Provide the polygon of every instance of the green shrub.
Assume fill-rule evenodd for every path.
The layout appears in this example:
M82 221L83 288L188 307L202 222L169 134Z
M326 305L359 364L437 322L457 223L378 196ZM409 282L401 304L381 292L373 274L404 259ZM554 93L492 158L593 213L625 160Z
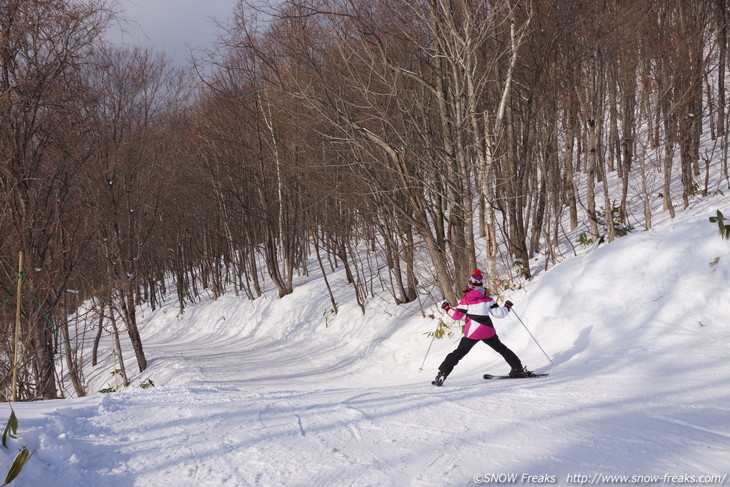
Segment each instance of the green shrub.
M708 218L711 223L717 223L719 230L720 235L722 239L728 239L730 236L730 225L723 223L729 218L725 218L721 211L717 210L716 216Z
M11 483L21 472L27 462L35 452L31 453L24 444L13 461L4 481L1 487L4 487ZM18 420L11 405L11 414L3 433L2 438L2 446L8 449L7 441L8 437L15 439L17 438Z
M435 337L436 339L440 339L446 337L450 338L453 336L453 332L449 326L441 318L437 327L435 331L423 333L429 337Z

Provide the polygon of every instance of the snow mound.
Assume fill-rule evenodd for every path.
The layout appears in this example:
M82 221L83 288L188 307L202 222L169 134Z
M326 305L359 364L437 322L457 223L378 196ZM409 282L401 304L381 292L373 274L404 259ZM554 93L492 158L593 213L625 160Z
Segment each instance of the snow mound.
M730 197L707 198L671 222L650 231L636 232L545 271L510 296L516 313L494 323L502 339L530 368L551 374L546 379L484 382L482 373L506 373L506 365L494 352L479 343L439 389L429 384L442 358L455 346L458 336L433 342L425 333L433 330L438 320L422 317L417 304L398 306L372 298L365 316L346 297L350 291L341 275L333 278L335 294L342 302L338 316L328 316L329 300L318 277L303 278L292 295L279 300L269 295L253 302L229 294L217 300L199 303L180 315L172 303L142 316L142 333L151 366L124 392L67 400L13 405L20 423L19 435L0 458L5 469L21 444L36 452L13 486L316 486L464 486L495 482L568 484L575 481L669 483L673 476L693 476L719 484L727 481L730 441L730 241L720 239L716 227L707 221L717 208L730 215ZM108 382L109 362L87 374L99 387ZM521 319L553 361L549 361L516 317ZM158 387L141 389L137 384L151 378Z

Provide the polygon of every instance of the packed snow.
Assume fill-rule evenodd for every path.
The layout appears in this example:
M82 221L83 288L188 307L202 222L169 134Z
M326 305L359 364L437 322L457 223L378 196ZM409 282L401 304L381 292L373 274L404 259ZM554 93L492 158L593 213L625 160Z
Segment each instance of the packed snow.
M331 277L340 308L338 315L327 314L331 306L321 275L299 276L293 294L280 300L273 289L254 302L230 293L216 300L203 300L180 315L174 300L154 311L142 310L140 323L150 367L121 392L64 400L13 404L19 423L18 436L0 456L4 473L23 444L35 453L12 486L458 486L508 484L730 485L730 241L721 239L716 225L707 221L718 209L730 216L730 197L719 194L693 200L691 208L647 231L636 230L622 238L568 258L498 298L514 301L514 313L495 323L499 336L531 370L550 373L549 378L483 381L483 373L505 374L509 369L499 355L479 343L439 389L430 384L441 361L459 340L459 323L453 323L453 336L432 342L431 336L441 314L438 304L424 297L425 318L417 302L397 306L383 296L371 298L363 316L342 273ZM113 385L111 354L100 365L86 370L91 392ZM135 371L132 350L124 350L128 369ZM156 387L143 389L139 385L150 378Z

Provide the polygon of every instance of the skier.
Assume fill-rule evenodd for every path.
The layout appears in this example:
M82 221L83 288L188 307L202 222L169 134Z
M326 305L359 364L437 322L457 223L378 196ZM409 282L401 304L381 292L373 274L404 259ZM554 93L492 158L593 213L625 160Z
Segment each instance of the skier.
M452 319L459 320L465 317L464 335L455 350L448 354L440 366L438 373L432 384L440 386L458 363L480 340L500 354L511 367L509 377L513 378L530 377L535 374L525 368L515 353L502 343L497 335L489 315L499 318L505 318L513 305L508 299L502 308L489 296L483 286L483 277L480 270L476 269L468 282L468 286L463 297L456 307L451 307L448 302L444 302L441 306Z

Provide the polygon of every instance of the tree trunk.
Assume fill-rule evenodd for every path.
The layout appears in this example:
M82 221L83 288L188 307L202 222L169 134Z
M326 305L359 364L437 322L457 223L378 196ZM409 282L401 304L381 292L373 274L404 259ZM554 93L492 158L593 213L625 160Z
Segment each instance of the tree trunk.
M133 300L133 292L127 291L120 291L119 301L121 306L121 315L126 326L135 354L139 368L139 372L143 372L147 367L147 361L144 352L141 338L136 320L136 309Z

